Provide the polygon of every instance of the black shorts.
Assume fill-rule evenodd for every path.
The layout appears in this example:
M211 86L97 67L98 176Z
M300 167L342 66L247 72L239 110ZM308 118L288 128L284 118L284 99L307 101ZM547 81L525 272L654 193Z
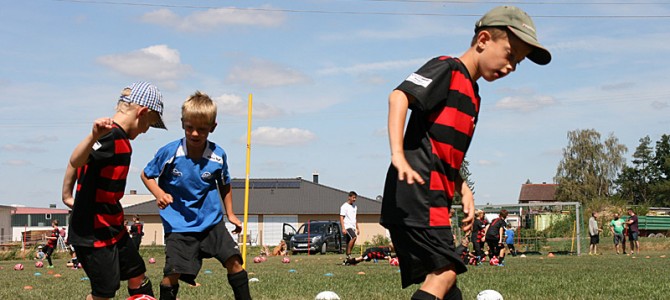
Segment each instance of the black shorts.
M241 264L243 262L238 244L233 240L223 221L222 221L211 228L203 232L195 232L181 233L175 232L166 234L165 243L166 262L164 269L164 276L175 274L181 274L179 279L190 284L195 285L195 279L201 268L203 258L216 258L223 266L230 257L238 256Z
M43 248L43 252L45 253L45 257L50 257L52 254L54 250L54 247L47 245L46 244Z
M453 236L452 232L450 228L416 228L397 225L386 225L391 235L391 238L399 261L401 272L402 287L405 288L413 284L417 284L423 282L428 274L429 274L453 265L457 274L466 272L467 268L460 257L455 251Z
M599 244L599 235L590 235L590 244L593 245Z
M113 298L120 287L120 281L136 277L145 273L146 269L145 263L127 234L126 234L115 244L107 247L97 248L81 246L77 246L77 257L90 280L91 287L93 296L105 298Z
M346 234L345 236L347 245L351 240L357 238L356 230L352 228L348 228L347 230L346 228Z

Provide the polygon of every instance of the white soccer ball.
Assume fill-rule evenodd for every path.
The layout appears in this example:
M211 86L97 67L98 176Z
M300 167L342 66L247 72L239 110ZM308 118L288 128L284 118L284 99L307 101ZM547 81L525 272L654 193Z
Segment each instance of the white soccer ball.
M323 291L316 295L315 300L340 300L340 298L335 292L329 291Z
M478 294L476 299L479 300L503 300L503 296L498 292L494 290L483 290Z

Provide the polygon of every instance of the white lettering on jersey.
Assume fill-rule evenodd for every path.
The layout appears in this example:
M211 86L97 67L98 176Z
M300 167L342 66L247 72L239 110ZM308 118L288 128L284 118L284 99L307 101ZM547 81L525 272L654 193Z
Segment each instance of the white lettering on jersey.
M100 146L102 146L100 142L96 141L94 145L92 147L93 150L96 151L102 147Z
M415 73L413 73L405 80L415 84L421 86L425 88L432 82L432 79L428 78L425 77Z

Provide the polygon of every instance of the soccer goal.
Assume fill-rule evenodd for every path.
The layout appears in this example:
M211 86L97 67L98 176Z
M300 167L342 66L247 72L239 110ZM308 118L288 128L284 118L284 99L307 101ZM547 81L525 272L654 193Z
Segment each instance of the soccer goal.
M484 211L486 219L489 223L495 219L503 209L509 211L506 221L515 232L514 245L519 254L545 254L552 253L557 255L562 254L581 255L581 246L582 228L582 215L580 202L551 202L546 203L500 204L475 205L475 209ZM460 224L463 215L461 206L453 206L456 213L452 216L454 224ZM462 237L463 233L456 229L456 234L458 238Z

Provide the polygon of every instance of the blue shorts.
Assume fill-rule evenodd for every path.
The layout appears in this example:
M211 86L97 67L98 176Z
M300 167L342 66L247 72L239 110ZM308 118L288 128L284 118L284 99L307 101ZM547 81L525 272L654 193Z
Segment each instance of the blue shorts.
M630 241L637 241L639 238L639 232L637 232L629 231L628 237Z

